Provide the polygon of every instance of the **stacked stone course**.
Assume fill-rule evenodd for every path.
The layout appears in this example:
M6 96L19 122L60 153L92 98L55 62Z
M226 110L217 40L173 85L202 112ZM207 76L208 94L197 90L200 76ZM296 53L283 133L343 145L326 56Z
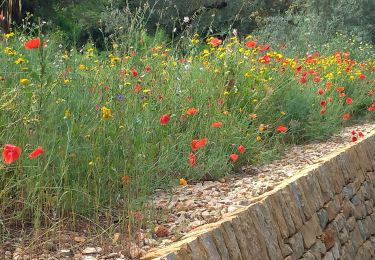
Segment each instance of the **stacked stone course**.
M329 156L321 163L303 171L297 175L280 184L276 189L263 195L247 208L236 212L216 223L203 226L191 233L181 241L175 243L170 246L148 254L142 259L194 259L198 260L207 259L261 259L283 259L287 260L302 259L308 260L319 259L333 260L338 259L349 260L356 259L360 260L375 259L375 130L368 138L346 149Z

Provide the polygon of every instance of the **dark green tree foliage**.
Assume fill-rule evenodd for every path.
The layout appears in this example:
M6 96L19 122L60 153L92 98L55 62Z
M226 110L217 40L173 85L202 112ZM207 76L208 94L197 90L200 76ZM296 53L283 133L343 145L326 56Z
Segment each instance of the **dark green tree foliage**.
M375 42L375 0L332 0L328 1L314 0L295 0L287 11L277 16L267 17L259 20L258 28L260 29L260 34L264 34L270 37L285 42L298 41L314 43L313 42L319 43L326 42L330 39L337 33L342 33L351 35L358 38L361 41L370 41Z
M287 42L293 40L324 42L338 32L354 35L365 41L375 41L375 0L290 0L281 2L276 0L256 0L252 1L244 0L194 0L190 1L182 0L50 0L4 0L1 9L14 9L9 12L14 19L20 23L20 17L28 11L48 22L63 32L73 42L82 44L90 38L99 45L103 43L103 38L111 33L108 28L122 20L127 22L127 19L119 19L117 14L116 21L111 18L113 11L120 11L127 7L134 11L148 3L150 14L147 25L148 32L153 32L158 25L170 35L174 27L179 34L184 29L181 22L185 16L196 17L197 27L204 35L208 32L224 34L230 29L237 28L241 34L251 33L256 29L269 38L279 41ZM123 12L124 16L128 16L128 12Z

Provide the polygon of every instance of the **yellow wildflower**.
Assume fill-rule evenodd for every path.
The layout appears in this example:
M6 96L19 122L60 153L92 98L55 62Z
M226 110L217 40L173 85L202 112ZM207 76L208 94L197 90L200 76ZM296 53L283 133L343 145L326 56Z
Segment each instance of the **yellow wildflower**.
M103 106L101 110L102 110L102 118L105 119L109 119L113 116L111 110L105 106Z
M9 47L6 47L3 52L8 55L16 55L17 53L15 50Z
M186 186L188 184L186 180L183 178L182 177L179 181L179 184L182 186Z
M67 119L71 117L71 113L69 109L66 109L64 112L64 119Z
M29 84L31 82L27 79L23 78L24 79L20 79L20 84L25 86Z
M21 57L19 57L15 62L15 64L22 64L26 63L26 60Z
M5 38L9 39L10 38L14 37L15 33L14 35L14 32L9 33L5 34Z

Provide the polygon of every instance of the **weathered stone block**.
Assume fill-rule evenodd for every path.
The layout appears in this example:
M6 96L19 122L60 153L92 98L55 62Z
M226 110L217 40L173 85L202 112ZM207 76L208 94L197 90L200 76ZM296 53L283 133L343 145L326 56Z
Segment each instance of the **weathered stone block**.
M362 158L358 163L361 167L363 173L373 170L372 162L373 158L368 152L367 150L369 150L364 146L369 146L366 144L362 143L357 145L356 145L353 150L356 152L358 158Z
M370 198L370 200L366 200L365 203L366 211L367 215L371 215L373 213L374 207L373 202Z
M301 233L303 237L304 243L305 248L308 249L315 243L317 237L321 234L322 234L322 230L319 223L319 219L317 215L318 214L314 214L311 219L304 224L301 229Z
M281 259L282 257L281 249L280 249L278 241L277 233L275 229L274 224L271 218L271 214L264 204L258 203L249 209L249 212L253 212L254 220L253 218L254 223L258 221L261 233L266 243L269 259Z
M344 214L342 213L341 213L336 216L336 218L332 221L336 224L338 231L341 231L344 227L346 224L346 219Z
M351 201L353 204L355 209L353 213L356 219L361 219L365 217L366 215L366 208L363 200L361 200L359 196L355 195L351 200Z
M326 203L331 200L333 199L334 193L333 185L330 179L327 175L326 171L325 171L318 167L316 175L318 181L321 188L323 201Z
M303 221L304 222L311 217L311 216L313 212L304 194L302 189L298 186L296 182L293 182L289 184L288 187L293 197L296 204L298 210Z
M364 223L364 221L362 220L358 220L357 223L358 227L362 237L365 239L363 240L367 240L369 238L370 234L369 235L369 230L365 228Z
M331 229L325 229L321 237L321 239L324 244L327 251L334 246L335 240L335 232Z
M349 164L348 166L347 159L347 155L344 153L340 153L336 158L336 162L340 165L340 169L343 174L345 181L345 183L349 183L354 181L356 178L354 174L353 173L353 168L352 170Z
M351 199L354 195L353 185L354 184L350 183L348 184L343 188L342 193L343 197L349 199Z
M322 192L318 181L316 177L316 171L317 170L313 171L309 174L300 178L301 179L297 180L297 184L303 191L307 200L308 205L311 207L312 212L315 212L321 208L324 204L324 202Z
M278 192L278 193L273 195L271 199L272 205L279 202L280 207L281 205L282 212L283 218L284 216L285 223L288 229L287 235L283 232L281 231L282 229L282 227L280 227L281 234L282 234L283 238L286 238L290 236L296 232L295 222L293 221L292 212L290 211L290 207L287 203L284 197L282 192ZM284 237L285 235L287 236L285 237Z
M221 224L219 228L224 240L227 247L230 258L231 259L242 259L242 258L236 237L235 235L230 221L226 221Z
M363 185L365 189L366 193L369 197L371 199L374 201L375 201L375 190L374 186L375 184L371 183L367 181L363 183ZM369 181L369 178L368 179Z
M188 243L188 251L190 256L192 260L196 260L207 259L207 254L199 245L198 240L195 239Z
M279 199L278 193L274 193L276 194L273 194L267 198L266 198L264 202L270 210L271 213L277 225L282 238L284 239L289 237L292 234L289 229L284 216L283 211L282 205ZM294 224L289 213L288 208L284 207L287 212L287 216L289 219L290 223L294 228Z
M356 220L355 217L350 217L347 221L347 227L349 231L355 230L354 229L356 224Z
M301 227L303 223L302 218L300 214L299 210L293 197L289 190L290 189L285 188L281 190L282 196L284 199L285 204L288 208L291 216L293 220L295 229L297 230Z
M354 259L355 253L356 255L356 250L354 248L352 241L349 240L342 248L341 252L341 256L343 260L350 260Z
M336 163L334 158L333 158L329 161L324 163L320 168L320 170L326 174L327 178L329 178L331 182L332 186L330 187L333 188L334 193L336 194L340 193L342 189L345 185L345 182L342 173L341 174L337 168L337 165L335 166Z
M348 218L354 214L355 208L351 201L349 199L345 198L343 201L342 207L342 211L346 218Z
M216 246L210 234L211 233L204 233L198 237L198 242L200 246L200 247L204 249L206 253L206 257L209 259L220 259L220 255Z
M373 222L372 218L369 216L367 216L365 220L363 222L364 229L367 230L369 236L371 236L375 234L375 222Z
M349 239L349 232L346 226L347 225L345 225L340 232L338 238L339 236L339 240L341 244L345 244Z
M332 253L334 258L336 259L340 259L340 251L341 247L339 243L336 242L334 246L331 250Z
M302 256L304 252L304 248L303 237L301 233L297 233L289 239L288 242L293 251L293 252L291 255L291 259L298 259Z
M324 166L328 167L330 175L331 175L332 182L334 186L335 192L337 194L341 193L341 192L343 188L346 184L345 178L344 177L344 173L341 168L342 168L340 164L337 160L337 157L334 157L325 164L322 166Z
M307 251L300 260L316 260L315 256L311 253L312 252Z
M323 260L335 260L333 256L333 253L331 252L327 252L325 256L324 255Z
M243 245L243 247L247 247L249 251L250 257L255 259L259 258L263 258L267 259L268 257L267 252L266 243L262 236L261 231L259 224L252 213L248 210L245 210L239 217L239 221L246 223L243 226L246 237L245 245Z
M362 235L359 229L358 225L355 225L354 229L350 234L351 240L352 240L355 251L357 251L364 241L364 237L362 237Z
M220 231L221 230L217 228L213 230L212 229L211 234L212 238L219 252L221 259L229 259L229 253L223 237Z
M329 221L331 221L335 218L338 213L340 209L337 208L334 201L331 201L329 202L323 207L327 210L328 216Z
M318 259L322 259L320 258L325 255L326 251L326 248L324 244L321 240L317 240L315 244L311 247L309 251Z
M323 230L325 229L327 225L329 220L328 215L328 214L327 210L323 208L324 209L319 210L317 214L319 219L320 226Z
M363 246L360 247L355 257L356 260L358 259L359 260L371 259L371 256L373 256L374 248L372 246L370 241L368 241L364 243Z

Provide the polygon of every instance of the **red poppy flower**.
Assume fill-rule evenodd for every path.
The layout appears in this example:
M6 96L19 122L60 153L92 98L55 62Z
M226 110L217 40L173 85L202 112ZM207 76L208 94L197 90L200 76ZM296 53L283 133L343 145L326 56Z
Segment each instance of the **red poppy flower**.
M257 45L257 42L255 41L247 41L245 44L246 47L253 48Z
M163 114L160 118L160 123L161 125L165 125L169 123L168 122L170 121L170 116L167 114Z
M267 51L271 48L270 47L268 44L263 44L265 45L260 45L258 48L258 50L262 52Z
M307 80L306 76L301 76L299 80L299 81L301 84L305 84L307 81Z
M131 71L133 76L134 77L138 76L138 73L136 69L132 69Z
M285 132L289 129L288 128L282 125L280 125L276 128L277 130L277 131L281 132Z
M342 118L344 120L348 120L350 118L350 114L347 113L343 115Z
M326 109L322 108L324 109L321 109L320 115L321 113L322 115L326 113Z
M321 102L320 100L320 105L322 106L326 106L326 101L322 100Z
M38 38L34 38L36 39L32 39L25 43L25 45L24 45L26 49L35 49L39 48L40 44L40 39ZM43 44L43 47L47 46L46 45L45 41Z
M242 144L240 146L239 144L238 150L241 154L245 153L246 149Z
M328 97L327 100L328 103L332 102L332 98L330 97Z
M222 122L216 121L218 122L213 122L212 125L212 127L218 128L222 126Z
M146 66L145 68L147 72L150 72L151 71L151 67L150 66Z
M189 115L193 115L199 112L199 110L198 109L193 107L194 108L190 108L187 110L187 114Z
M348 105L352 104L352 99L351 98L347 98L346 101L346 102Z
M139 93L141 90L141 85L139 84L135 84L134 87L134 89L133 89L135 93Z
M347 93L343 92L339 94L339 97L345 97L347 95L345 94Z
M35 158L44 153L44 152L43 148L39 146L40 147L37 147L34 151L29 154L29 158L31 159Z
M196 167L196 158L194 154L195 153L190 153L189 156L189 158L188 158L190 166L194 167L195 165Z
M319 76L315 76L313 79L313 80L315 83L319 83L321 80Z
M319 95L323 95L324 91L323 89L319 88L318 93Z
M191 146L193 151L197 150L197 149L205 146L207 141L207 138L202 138L204 139L196 140L197 139L192 140Z
M4 148L3 149L3 159L6 164L10 164L17 160L18 159L20 155L22 150L20 147L10 144L6 144Z
M339 92L341 92L345 90L345 88L343 87L338 87L336 90Z
M352 136L352 140L353 142L357 141L357 137L356 136Z
M232 161L232 162L236 162L237 161L239 156L236 154L232 154L231 153L230 158Z
M261 63L266 65L266 64L270 63L271 59L269 55L264 55L261 59L260 57L260 61Z
M358 133L358 136L363 137L364 137L364 135L360 130Z
M360 74L359 78L361 79L365 79L366 77L366 75L362 74Z
M223 40L221 40L216 37L215 37L210 40L210 44L214 47L216 47L220 45L221 45L222 41Z
M130 183L130 176L126 175L121 178L122 182L126 185Z

